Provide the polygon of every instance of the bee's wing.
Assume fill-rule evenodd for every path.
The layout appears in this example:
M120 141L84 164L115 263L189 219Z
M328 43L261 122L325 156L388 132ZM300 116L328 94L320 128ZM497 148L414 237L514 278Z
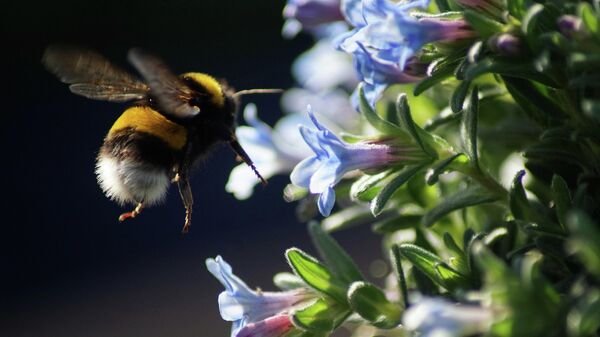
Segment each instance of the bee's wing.
M69 88L74 93L92 99L119 102L143 99L149 94L149 87L125 71L115 66L100 54L89 50L65 46L50 46L45 50L42 61L46 68L57 76L62 82L70 84Z
M139 49L135 48L129 51L128 58L131 63L140 73L149 86L152 97L156 99L158 105L162 108L162 112L180 118L189 118L198 114L201 110L197 107L188 103L193 98L194 94L193 90L186 85L180 78L173 74L162 60Z

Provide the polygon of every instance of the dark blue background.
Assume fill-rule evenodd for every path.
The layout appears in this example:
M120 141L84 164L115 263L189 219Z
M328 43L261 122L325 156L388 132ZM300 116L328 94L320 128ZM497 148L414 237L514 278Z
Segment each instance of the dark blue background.
M288 88L293 84L288 70L293 59L311 44L307 36L287 42L280 37L282 3L270 1L77 1L21 2L3 5L1 17L4 64L0 120L2 152L2 186L0 250L0 336L226 336L230 325L221 321L217 309L216 297L223 288L205 271L204 260L221 253L233 266L235 271L251 285L270 289L273 272L288 270L283 254L286 248L297 246L312 252L304 226L294 218L294 205L285 203L280 196L288 177L275 177L267 189L259 188L251 200L240 202L223 190L234 161L234 154L227 148L220 149L193 175L193 189L196 201L193 226L189 234L181 235L184 212L177 190L171 189L165 205L145 210L142 217L121 224L116 219L123 210L104 196L96 183L94 172L95 156L106 132L122 110L122 105L93 101L71 94L66 87L43 69L40 60L44 47L51 43L66 43L93 48L128 69L124 56L130 47L139 46L161 55L175 72L201 71L225 78L237 89L272 87ZM257 103L260 116L272 123L281 114L277 96L253 96L244 99ZM338 236L347 247L361 246L366 236L353 232ZM371 253L363 254L362 264L378 253L375 245Z

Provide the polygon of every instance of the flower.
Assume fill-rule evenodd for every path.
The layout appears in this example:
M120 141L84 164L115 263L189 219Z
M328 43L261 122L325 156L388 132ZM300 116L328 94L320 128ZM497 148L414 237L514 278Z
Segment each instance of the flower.
M373 51L369 51L366 47L359 43L359 48L354 53L355 68L357 69L361 80L364 84L363 86L366 97L371 106L374 106L376 101L390 83L413 83L419 81L424 78L427 70L427 64L418 61L416 57L411 57L403 69L400 68L398 64L376 55L372 55ZM358 91L355 91L352 99L354 108L358 110Z
M283 117L272 130L267 124L258 119L255 104L248 104L244 110L244 118L250 126L241 126L236 129L236 135L241 145L251 156L257 169L265 179L276 175L290 172L297 163L310 154L310 149L305 145L297 131L297 124L307 122L305 117L293 114ZM233 169L225 188L228 192L233 193L236 198L241 200L249 198L252 194L254 186L259 182L243 163Z
M283 15L286 20L282 32L283 36L290 38L295 36L303 29L313 29L325 24L343 20L343 17L340 8L340 0L289 0L283 10Z
M425 0L402 2L397 4L386 0L363 0L362 2L354 1L348 1L342 2L342 11L348 22L357 28L338 37L337 41L340 49L354 56L356 70L362 80L366 82L365 89L366 95L372 105L379 97L387 85L395 83L406 83L418 81L422 73L413 74L414 69L407 67L409 60L415 61L414 56L425 44L438 41L449 42L460 39L469 38L475 34L463 19L449 20L429 17L417 18L410 15L409 11L417 7L426 7L430 1Z
M245 326L237 333L236 337L281 337L291 331L294 327L293 323L288 315L277 315L255 323L251 323Z
M417 302L406 310L403 317L403 325L407 330L420 332L422 337L446 336L471 336L486 331L492 323L493 316L490 310L479 306L471 305L457 305L445 300L436 298L424 298Z
M258 330L263 331L279 331L286 325L277 316L287 314L308 304L316 298L314 293L307 288L300 288L284 292L271 292L253 291L240 279L233 274L231 266L219 256L214 259L210 258L206 260L207 269L218 279L225 288L218 298L219 308L221 316L225 321L233 321L231 337L248 336L263 336L259 334L248 334L248 331ZM264 336L278 336L274 334L269 334L265 332Z
M418 148L399 139L371 139L355 143L347 143L341 140L328 129L319 123L309 105L308 110L309 117L317 130L303 126L299 127L302 137L314 153L314 155L305 159L296 165L290 176L292 183L298 186L306 188L313 194L319 194L318 206L320 212L324 217L329 215L335 202L335 192L333 188L342 178L346 173L355 170L375 170L413 163L421 162L428 157Z
M341 87L350 89L355 87L358 82L351 60L348 55L335 49L334 44L329 40L325 39L318 42L310 49L299 56L292 65L292 73L300 85L305 88L314 92L319 93L331 90L337 87Z

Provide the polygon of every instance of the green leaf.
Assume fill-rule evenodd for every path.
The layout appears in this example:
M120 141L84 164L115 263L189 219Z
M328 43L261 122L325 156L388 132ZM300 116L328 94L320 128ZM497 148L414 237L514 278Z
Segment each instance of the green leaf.
M352 259L344 250L329 234L325 232L317 222L311 222L308 226L312 241L324 262L337 277L348 283L364 280L364 277Z
M568 186L564 179L558 175L554 175L551 184L552 194L557 216L560 224L564 227L561 228L566 229L566 219L568 211L572 208L572 200Z
M563 86L548 76L535 70L532 64L525 62L516 62L513 60L507 59L503 59L499 57L487 57L479 61L470 65L465 74L465 80L472 81L482 75L490 73L513 77L525 79L533 80L554 88L559 88Z
M584 213L580 211L573 211L568 214L567 219L568 228L572 234L568 244L571 251L577 254L584 263L584 267L594 274L598 280L600 277L600 231L595 223Z
M507 6L507 8L510 14L517 19L522 19L526 9L525 0L506 0Z
M301 278L292 273L286 272L281 272L274 275L273 281L276 286L282 290L290 290L303 287L306 287L306 285Z
M391 180L376 196L371 202L370 206L372 214L375 216L379 215L383 210L385 205L395 192L399 188L423 168L426 165L415 165L417 166L406 167L402 170L395 174Z
M502 76L508 90L515 100L528 115L535 121L543 125L547 125L551 119L560 119L565 113L561 110L557 104L543 94L529 81L513 77Z
M526 37L531 48L535 50L539 48L543 42L540 38L543 33L557 30L557 21L560 14L560 10L552 4L547 1L544 5L540 4L534 4L530 6L524 16L521 27Z
M350 313L349 307L321 298L314 303L306 308L295 312L292 317L292 321L295 326L302 329L312 331L330 332L336 328L347 318Z
M326 268L314 258L297 248L291 248L286 251L286 256L288 263L296 275L300 277L304 282L313 288L331 297L341 303L346 303L346 286L343 281L337 278Z
M598 35L599 31L599 24L598 19L594 13L592 6L589 3L583 2L578 5L578 13L580 18L581 18L584 25L588 32L589 32L593 35Z
M487 16L473 10L467 9L464 12L464 16L466 20L475 31L485 39L489 38L495 34L502 32L503 28L502 24L492 19Z
M425 133L425 131L421 130L413 121L407 99L406 94L403 93L398 96L396 104L396 111L402 126L406 129L413 139L425 153L434 158L437 158L437 153L427 143L423 142L420 133Z
M436 223L440 219L446 215L456 210L485 203L496 201L498 197L479 187L470 187L444 198L443 201L427 212L423 217L422 222L424 226L430 226Z
M415 85L413 92L414 96L418 96L426 90L441 82L454 74L456 68L462 60L462 58L449 58L436 61L429 67L433 69L432 70L429 76L421 81Z
M375 326L384 329L389 329L397 327L400 323L402 315L402 308L395 304L388 301L382 291L373 285L365 282L355 282L350 287L348 293L348 301L351 308L363 318Z
M385 171L374 175L364 175L352 184L350 191L350 196L352 200L369 201L373 199L381 188L377 185L384 179L390 175L390 171Z
M463 115L461 126L461 138L463 146L473 166L479 170L477 140L478 109L478 89L476 85L472 91L468 101L467 102L467 107Z
M448 167L453 161L462 156L466 161L466 157L461 152L452 156L442 160L438 162L427 171L426 178L426 183L429 185L433 185L437 183L440 175L444 173Z
M509 205L513 216L517 219L528 221L534 221L537 217L534 213L534 211L531 206L528 199L527 199L525 191L522 185L522 179L525 174L525 170L521 170L515 175L509 194Z
M376 129L384 134L388 134L405 135L404 131L399 127L381 118L371 106L365 96L364 91L364 87L362 83L358 86L359 94L359 103L361 112L368 122L370 124Z
M401 255L413 264L413 266L419 270L435 283L448 290L453 290L461 286L466 286L466 279L459 273L450 267L440 258L436 255L415 245L406 243L398 245Z
M394 244L391 249L391 259L396 277L397 277L398 282L404 303L405 308L409 308L408 293L408 287L405 276L401 261L401 253L398 245Z
M451 98L450 103L451 110L455 113L462 111L464 101L467 95L471 82L469 81L462 81L457 87L453 93Z
M413 228L419 225L422 215L399 215L401 216L396 216L386 219L377 222L373 224L372 229L375 233L382 234L388 234L402 229Z

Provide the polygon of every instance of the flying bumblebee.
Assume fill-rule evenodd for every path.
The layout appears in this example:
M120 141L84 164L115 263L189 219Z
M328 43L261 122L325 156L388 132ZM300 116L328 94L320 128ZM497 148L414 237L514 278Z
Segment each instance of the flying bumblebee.
M237 141L235 135L236 118L240 96L245 94L281 92L277 89L254 89L235 92L230 86L204 73L191 72L177 76L172 73L162 60L139 49L131 49L128 54L128 60L140 74L144 82L115 66L102 56L92 51L73 47L59 46L50 46L44 52L42 63L63 82L68 84L71 92L91 99L115 102L133 102L114 123L107 134L97 157L96 172L98 182L107 197L122 205L133 204L136 208L119 216L120 222L140 214L142 208L156 204L164 199L171 181L177 184L186 212L183 233L187 232L191 224L193 199L189 179L190 168L219 143L228 143L233 150L255 173L264 185L265 181L256 169L252 161Z

